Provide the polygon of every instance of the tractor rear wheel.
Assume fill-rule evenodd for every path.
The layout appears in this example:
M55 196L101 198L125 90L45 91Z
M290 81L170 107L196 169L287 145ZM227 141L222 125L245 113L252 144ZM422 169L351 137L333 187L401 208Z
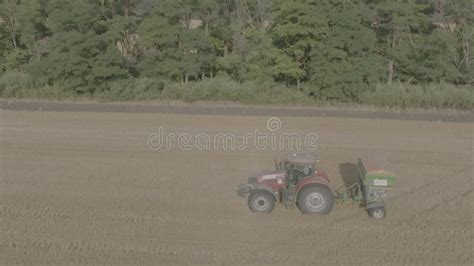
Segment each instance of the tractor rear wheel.
M313 185L306 187L302 188L298 195L297 202L298 206L302 213L307 214L316 214L323 215L327 214L332 210L334 203L334 197L331 191L328 187L321 185Z
M275 204L275 200L274 196L270 193L266 191L262 190L256 190L251 192L248 198L248 204L249 208L252 212L259 213L268 213L272 212L273 209Z

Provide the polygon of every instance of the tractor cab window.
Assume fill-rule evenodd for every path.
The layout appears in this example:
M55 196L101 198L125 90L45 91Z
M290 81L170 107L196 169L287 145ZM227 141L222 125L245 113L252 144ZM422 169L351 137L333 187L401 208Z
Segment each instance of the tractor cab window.
M291 164L288 170L289 172L289 176L288 180L290 186L294 185L300 180L308 176L312 175L313 172L314 174L314 165L310 164Z
M304 164L300 165L295 165L295 169L298 173L299 176L305 177L313 174L314 172L314 165L310 164Z

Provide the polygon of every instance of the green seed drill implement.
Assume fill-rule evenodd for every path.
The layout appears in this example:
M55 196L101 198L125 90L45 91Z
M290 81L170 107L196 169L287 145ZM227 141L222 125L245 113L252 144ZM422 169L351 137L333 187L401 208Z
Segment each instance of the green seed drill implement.
M358 171L358 180L348 187L336 190L335 201L338 204L357 204L365 207L371 217L378 219L381 219L385 217L385 205L384 200L391 189L395 181L395 176L391 173L381 170L367 171L360 158L357 165Z

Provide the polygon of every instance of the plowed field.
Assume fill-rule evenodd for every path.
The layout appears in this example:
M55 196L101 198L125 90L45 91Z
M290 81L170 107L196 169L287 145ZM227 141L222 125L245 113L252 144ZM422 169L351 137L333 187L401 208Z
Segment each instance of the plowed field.
M160 127L169 133L207 134L212 137L219 133L234 134L238 137L255 130L268 131L266 123L269 116L227 116L147 113L55 112L3 111L0 118L0 167L0 264L55 264L84 263L131 264L142 263L159 265L176 264L258 265L269 264L299 265L304 264L325 265L342 263L349 264L471 264L473 260L472 232L473 126L469 123L435 122L333 117L279 117L282 123L279 133L318 134L319 168L328 172L333 190L345 182L341 165L356 162L359 156L369 165L394 172L398 179L387 205L387 217L380 221L369 218L363 208L355 206L336 206L328 216L307 216L278 204L271 215L255 215L248 210L246 200L237 196L235 190L252 172L275 168L274 160L289 151L249 148L240 150L219 149L181 150L174 141L168 149L149 149L147 139Z

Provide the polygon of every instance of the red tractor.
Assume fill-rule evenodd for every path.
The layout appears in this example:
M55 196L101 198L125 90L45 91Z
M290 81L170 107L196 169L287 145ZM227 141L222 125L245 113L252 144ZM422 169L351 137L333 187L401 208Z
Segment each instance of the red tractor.
M287 207L296 204L303 213L312 214L327 214L332 210L334 203L334 194L328 186L329 181L326 173L316 170L316 158L310 155L304 154L292 154L284 161L279 163L278 170L274 171L267 171L256 174L248 178L248 183L240 185L237 190L237 194L242 197L248 196L248 205L251 211L258 213L270 213L273 209L276 201L284 203Z

